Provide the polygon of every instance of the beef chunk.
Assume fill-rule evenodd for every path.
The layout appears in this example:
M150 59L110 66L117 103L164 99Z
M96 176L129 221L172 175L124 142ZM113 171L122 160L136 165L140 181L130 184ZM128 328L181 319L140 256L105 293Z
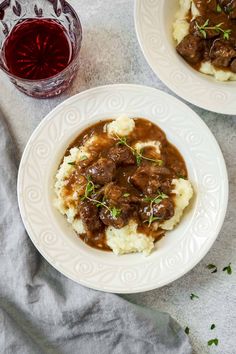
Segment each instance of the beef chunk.
M127 194L127 192L126 188L122 187L119 186L114 183L109 183L105 188L104 193L104 197L106 201L110 204L115 206L119 206L120 204L124 204L135 203L139 201L139 198L132 194L125 195Z
M220 5L226 14L228 14L229 18L232 19L236 19L236 0L218 0L219 5Z
M204 45L204 40L199 37L192 34L187 34L189 35L185 36L183 40L177 45L176 49L179 54L187 61L192 64L195 64L201 61L203 57L205 48Z
M204 41L204 47L205 47L203 56L203 60L205 61L209 61L211 60L209 55L211 47L213 43L214 39L209 39L211 40Z
M236 59L235 59L231 62L230 67L231 71L235 73L236 73Z
M132 208L131 206L127 204L124 204L120 206L119 213L116 217L113 217L110 211L107 209L103 207L101 209L99 214L100 218L105 225L108 226L112 226L118 229L122 228L123 227L128 224L129 220L130 213L132 212Z
M83 223L83 224L88 236L89 237L92 232L96 232L101 230L102 228L102 224L99 218L98 209L94 204L88 201L84 201L80 203L80 217Z
M173 201L169 198L168 199L164 199L160 204L154 204L153 210L154 212L154 216L159 218L162 220L169 220L174 214L174 205Z
M162 192L168 195L169 194L171 193L173 189L172 180L173 179L167 179L163 181L162 182L160 188L161 192Z
M169 220L174 214L174 205L173 201L170 198L162 200L159 204L153 204L153 216L158 218L161 221L165 220ZM144 221L148 220L151 214L150 205L151 204L143 203L140 208L139 212L140 218Z
M216 39L213 43L213 44L210 50L210 57L213 65L220 67L227 67L229 66L232 59L236 57L236 52L234 48L232 43L223 39Z
M144 193L149 195L156 194L158 190L161 186L162 180L170 176L170 171L168 168L164 167L160 167L154 166L150 164L147 164L139 167L131 178L131 181L133 185Z
M115 146L110 149L108 153L108 157L113 160L116 164L117 165L131 165L135 164L135 158L131 150L126 146Z
M204 38L200 31L199 32L198 26L202 26L206 23L207 19L202 17L203 16L199 16L190 22L190 26L189 31L190 33L201 38ZM206 37L208 39L219 37L220 34L215 31L216 30L209 29L205 29ZM210 20L207 26L211 27L216 26Z
M104 185L110 182L111 182L114 177L116 168L115 164L113 161L106 158L100 158L99 160L89 167L86 171L86 175L91 177L92 181L95 183L100 185Z

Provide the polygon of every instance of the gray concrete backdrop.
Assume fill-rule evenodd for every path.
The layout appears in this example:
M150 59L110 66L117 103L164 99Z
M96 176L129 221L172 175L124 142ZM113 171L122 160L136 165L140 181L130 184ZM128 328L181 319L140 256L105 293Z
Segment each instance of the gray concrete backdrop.
M231 116L225 116L212 113L190 105L193 110L199 114L209 127L219 142L225 158L228 170L230 183L230 195L228 211L224 225L216 242L206 257L188 274L166 287L145 293L124 296L128 299L136 303L168 312L180 322L183 327L188 326L190 330L190 336L195 354L205 354L209 353L228 354L236 353L236 247L235 229L236 225L236 118ZM84 35L80 60L81 66L73 86L64 94L59 97L48 100L35 100L24 95L16 90L4 75L0 72L0 106L8 120L13 135L17 138L19 150L21 154L32 132L49 111L68 97L86 89L100 85L116 83L136 83L155 87L172 94L155 75L146 62L139 47L135 34L133 14L134 0L71 0L70 2L77 10L81 19ZM211 274L206 268L207 263L213 263L217 265L219 270L216 274ZM233 274L230 276L222 272L222 268L232 261ZM218 347L207 347L207 340L217 337L219 341ZM193 301L189 297L191 293L197 294L200 298ZM210 327L213 322L217 328L211 332Z

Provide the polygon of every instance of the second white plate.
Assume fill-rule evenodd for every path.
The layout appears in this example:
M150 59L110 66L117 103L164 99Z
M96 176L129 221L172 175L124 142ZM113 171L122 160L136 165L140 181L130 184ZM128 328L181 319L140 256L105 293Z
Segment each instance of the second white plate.
M174 41L172 36L173 24L179 5L179 0L136 0L135 7L135 25L138 38L141 48L148 63L159 78L174 92L179 96L195 105L217 113L236 115L236 82L219 82L209 76L200 73L195 70L189 65L177 54Z

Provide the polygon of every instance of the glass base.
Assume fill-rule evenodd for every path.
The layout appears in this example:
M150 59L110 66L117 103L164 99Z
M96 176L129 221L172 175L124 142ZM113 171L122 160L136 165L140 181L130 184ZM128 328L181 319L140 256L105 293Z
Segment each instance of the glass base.
M50 89L45 90L29 87L31 88L25 88L25 87L18 84L15 80L11 79L11 81L17 89L26 95L31 97L40 99L47 98L52 98L61 94L68 88L74 79L75 77L75 75L74 75L67 81L63 82L60 86L54 87L53 87Z

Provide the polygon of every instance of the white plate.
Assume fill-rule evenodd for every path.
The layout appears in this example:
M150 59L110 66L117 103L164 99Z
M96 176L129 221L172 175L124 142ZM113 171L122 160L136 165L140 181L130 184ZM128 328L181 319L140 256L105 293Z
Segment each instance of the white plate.
M31 240L43 256L59 271L76 282L95 289L118 293L132 293L150 290L169 283L186 273L200 261L211 247L219 232L225 216L228 196L228 184L226 168L222 154L215 139L207 127L197 115L185 105L174 98L158 90L142 86L128 85L112 85L92 89L81 93L65 101L50 113L41 123L32 135L25 149L20 166L18 180L18 199L22 218ZM195 192L195 197L180 224L174 231L170 232L157 244L153 253L148 257L138 254L119 256L90 248L77 237L62 215L53 207L52 200L54 196L53 189L54 175L67 147L84 128L99 120L117 116L123 113L136 117L145 117L157 124L166 132L169 140L176 145L184 157Z
M136 0L135 7L135 22L138 39L146 60L156 74L171 90L184 99L198 106L214 112L233 115L236 114L236 82L218 82L212 77L202 74L191 68L177 53L175 49L176 45L172 36L172 27L179 4L179 0Z

